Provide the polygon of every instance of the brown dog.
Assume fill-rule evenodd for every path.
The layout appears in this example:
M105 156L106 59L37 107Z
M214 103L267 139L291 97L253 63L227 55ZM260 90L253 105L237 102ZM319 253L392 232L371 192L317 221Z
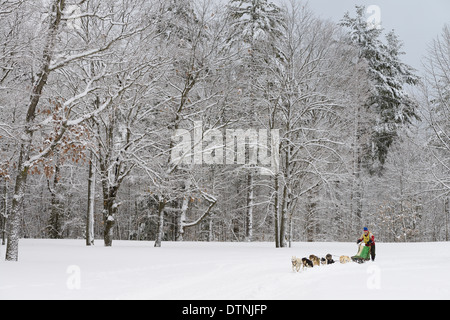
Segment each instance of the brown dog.
M314 266L320 266L320 260L317 256L313 255L310 255L309 257L309 261L310 260L312 261Z

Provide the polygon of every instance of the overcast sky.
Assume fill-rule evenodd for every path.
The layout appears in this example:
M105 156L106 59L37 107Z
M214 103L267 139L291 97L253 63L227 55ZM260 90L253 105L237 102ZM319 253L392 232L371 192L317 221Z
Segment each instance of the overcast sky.
M404 43L404 50L407 54L403 57L404 62L421 71L422 69L421 59L427 52L427 48L431 41L440 35L445 24L450 24L450 0L309 0L309 5L314 12L324 18L330 18L335 21L340 21L345 12L350 11L351 16L355 16L355 4L368 6L373 5L379 6L380 11L381 21L383 29L387 32L394 29L396 33ZM288 0L273 0L274 3L281 3Z

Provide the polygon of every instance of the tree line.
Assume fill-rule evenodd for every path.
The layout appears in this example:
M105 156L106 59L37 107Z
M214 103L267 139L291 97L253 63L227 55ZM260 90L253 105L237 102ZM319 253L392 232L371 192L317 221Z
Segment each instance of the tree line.
M115 239L150 240L160 247L163 241L273 241L278 248L288 246L291 241L350 241L367 225L383 241L447 241L450 209L450 27L445 25L441 36L430 40L429 52L424 59L424 75L402 62L402 43L396 34L367 24L365 7L357 6L355 12L346 13L339 24L319 18L302 2L291 1L279 6L264 0L229 0L226 5L207 0L46 1L0 0L0 229L3 244L7 244L6 260L19 260L19 238L84 238L90 246L100 237L110 247ZM244 163L196 163L192 161L172 161L179 129L202 134L202 139L192 141L192 153L183 156L193 159L199 156L210 159L225 157L218 149L224 142L210 137L209 132L240 130L248 136ZM280 131L265 157L278 154L276 170L264 168L250 160L257 155L248 130Z

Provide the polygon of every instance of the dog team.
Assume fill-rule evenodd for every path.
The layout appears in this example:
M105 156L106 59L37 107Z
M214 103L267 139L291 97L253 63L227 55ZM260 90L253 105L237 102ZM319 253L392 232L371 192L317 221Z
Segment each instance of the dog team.
M327 254L325 258L320 258L314 255L310 255L308 260L306 257L301 259L294 256L292 258L292 270L298 272L299 272L301 268L302 270L306 268L313 268L314 266L327 265L334 264L335 262L332 258L332 254ZM346 256L341 256L339 260L341 264L346 264L344 263L352 262L351 261L350 257Z
M302 269L309 268L313 268L314 266L327 265L335 263L333 259L331 254L327 254L325 258L320 259L314 255L310 255L308 260L306 257L301 259L294 256L292 258L292 267L293 271L299 272L301 267ZM372 261L375 261L375 238L373 234L369 230L366 226L363 230L364 231L363 235L357 240L357 244L364 243L365 245L370 247L370 253ZM350 257L346 256L340 256L339 262L342 264L348 263L352 261Z

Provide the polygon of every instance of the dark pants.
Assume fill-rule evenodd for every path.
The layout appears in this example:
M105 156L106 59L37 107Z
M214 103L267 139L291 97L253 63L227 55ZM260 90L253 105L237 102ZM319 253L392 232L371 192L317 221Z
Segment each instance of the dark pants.
M373 244L372 243L371 248L370 252L372 261L375 261L376 251L375 252L376 248L375 250L375 244Z

